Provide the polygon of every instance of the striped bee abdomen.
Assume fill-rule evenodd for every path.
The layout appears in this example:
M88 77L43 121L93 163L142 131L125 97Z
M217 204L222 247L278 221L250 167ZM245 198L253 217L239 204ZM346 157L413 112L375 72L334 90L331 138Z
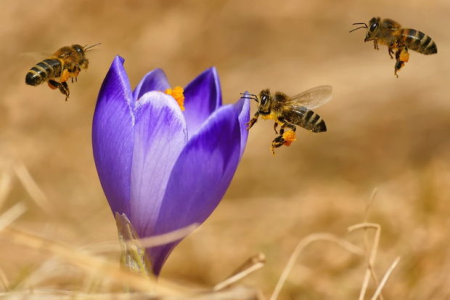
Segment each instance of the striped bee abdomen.
M313 132L323 132L327 131L326 125L323 119L317 114L311 110L304 107L300 107L299 109L292 110L288 113L284 115L285 119L289 122L302 127Z
M61 61L57 59L46 59L41 62L37 64L27 72L25 83L29 85L36 86L42 83L50 78L56 78L61 76Z
M413 50L426 55L437 53L437 47L434 41L427 35L420 31L413 29L402 29L401 34L404 37L406 45L409 49Z

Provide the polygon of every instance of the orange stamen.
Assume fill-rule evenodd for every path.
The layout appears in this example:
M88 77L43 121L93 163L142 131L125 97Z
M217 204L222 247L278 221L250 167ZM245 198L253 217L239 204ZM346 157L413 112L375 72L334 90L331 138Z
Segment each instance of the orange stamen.
M183 112L185 110L184 103L185 98L184 95L184 89L181 87L177 86L172 89L170 88L166 89L165 93L168 95L172 96L177 102Z
M290 130L283 133L283 139L285 140L284 145L286 146L290 146L292 142L294 142L296 140L295 135L295 131Z

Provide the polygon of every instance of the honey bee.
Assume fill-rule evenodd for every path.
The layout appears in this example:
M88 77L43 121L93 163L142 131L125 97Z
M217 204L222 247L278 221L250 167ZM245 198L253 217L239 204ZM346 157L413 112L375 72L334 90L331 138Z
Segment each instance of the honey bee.
M408 48L423 54L428 55L437 53L437 47L434 41L429 36L418 30L406 28L402 28L400 24L390 19L380 19L380 17L374 17L369 22L369 26L365 23L355 23L352 25L363 25L350 31L351 32L363 28L367 28L367 32L364 42L373 41L374 43L374 48L378 50L378 44L387 45L388 47L388 53L392 59L395 53L396 62L394 74L398 77L397 73L405 64L409 59Z
M75 44L76 45L62 47L55 52L51 57L40 62L30 69L26 75L25 82L29 85L36 86L46 81L51 89L59 89L61 93L65 95L67 100L70 94L69 88L67 82L70 77L72 81L77 81L77 78L81 70L88 68L89 62L85 55L86 51L98 45L96 44L88 47Z
M262 90L259 95L251 94L243 94L243 97L254 100L259 103L257 111L247 125L248 131L256 123L260 115L262 119L271 119L275 121L274 126L274 132L279 135L273 140L270 148L273 154L275 154L275 149L284 145L289 146L291 142L295 140L296 125L316 133L328 131L326 125L323 119L311 109L318 107L328 102L331 98L332 87L327 85L312 88L294 96L290 97L281 92L271 93L269 89ZM281 125L279 133L277 130L277 125ZM291 130L285 132L286 127Z

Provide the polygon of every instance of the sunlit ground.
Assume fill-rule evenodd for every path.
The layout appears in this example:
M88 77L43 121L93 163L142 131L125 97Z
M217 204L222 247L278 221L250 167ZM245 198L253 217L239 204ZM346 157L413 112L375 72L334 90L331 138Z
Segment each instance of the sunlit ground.
M450 73L450 44L447 34L450 3L441 1L320 1L124 1L101 2L89 1L60 2L44 1L3 3L0 15L3 25L0 30L0 79L2 83L0 107L0 286L1 296L24 295L46 298L50 295L105 295L125 292L116 275L119 253L115 223L97 177L91 149L91 122L99 88L115 55L122 55L133 87L150 69L163 67L172 85L184 86L207 67L215 66L220 74L224 103L236 102L241 92L257 93L264 88L295 94L314 86L328 84L333 85L333 100L316 110L326 121L329 132L317 134L298 129L297 140L289 147L281 147L273 157L268 147L275 136L272 122L260 120L252 129L244 156L225 198L210 218L174 250L161 274L160 295L208 290L225 279L247 259L259 253L265 253L266 265L235 284L251 294L256 290L269 300L297 244L312 234L317 239L303 248L286 279L277 299L358 299L362 289L367 291L364 299L371 299L386 273L392 267L382 288L383 299L450 299L450 189L450 102L448 96ZM348 34L353 22L367 22L374 16L387 17L430 35L438 46L438 55L427 56L414 52L397 79L394 75L394 61L389 58L386 47L376 51L371 43L364 43L364 29ZM36 88L24 85L25 73L38 61L62 46L76 43L83 44L103 43L89 54L89 70L80 74L78 82L70 85L71 95L66 103L62 94L43 85ZM381 228L375 261L373 256L375 229L347 231L350 226L364 222L378 224ZM96 266L97 259L109 261L111 269ZM2 225L20 215L5 231ZM374 268L367 278L368 264ZM257 106L252 102L252 114Z

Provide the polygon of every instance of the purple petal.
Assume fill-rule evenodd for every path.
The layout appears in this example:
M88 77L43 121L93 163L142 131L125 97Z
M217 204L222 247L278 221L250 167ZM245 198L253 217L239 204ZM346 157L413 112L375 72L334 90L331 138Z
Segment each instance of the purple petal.
M113 212L127 213L128 205L130 201L130 178L131 162L133 150L133 118L131 109L132 101L131 91L129 81L126 72L123 67L124 58L116 56L107 74L100 90L94 115L92 132L93 154L101 184Z
M191 138L177 160L170 177L155 229L154 234L166 233L196 223L201 223L205 221L217 206L224 195L236 170L240 158L241 146L241 131L236 110L233 105L225 106L214 112L197 134ZM181 241L177 241L170 244L148 250L153 266L154 273L158 275L165 261L172 250Z
M184 102L185 109L184 113L188 128L188 134L190 139L195 134L206 120L222 103L219 77L215 68L210 68L203 72L188 85L185 89L184 96L185 94L185 104Z
M131 214L128 216L140 237L146 237L152 235L159 212L169 177L180 153L187 143L187 133L186 124L180 108L173 98L161 92L147 92L136 102L134 136L134 146L131 175L131 196L133 200L131 204Z
M150 72L146 74L142 80L138 84L133 92L133 98L136 102L144 94L150 91L164 91L170 87L166 76L163 70L159 69L155 69Z
M250 118L250 105L248 97L247 99L241 98L237 103L233 105L239 117L238 118L240 124L241 136L241 153L240 157L242 157L244 151L247 143L248 136L247 123L249 122Z

